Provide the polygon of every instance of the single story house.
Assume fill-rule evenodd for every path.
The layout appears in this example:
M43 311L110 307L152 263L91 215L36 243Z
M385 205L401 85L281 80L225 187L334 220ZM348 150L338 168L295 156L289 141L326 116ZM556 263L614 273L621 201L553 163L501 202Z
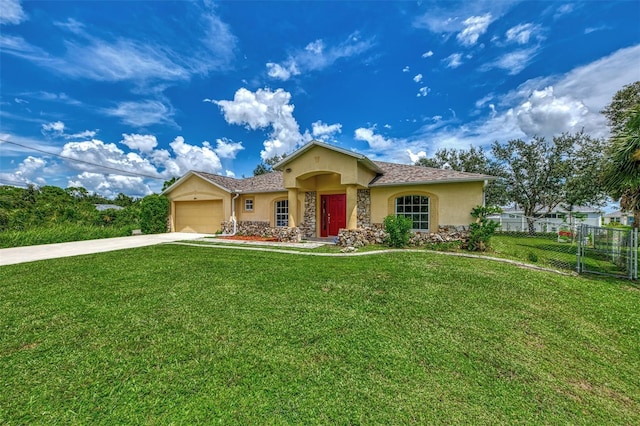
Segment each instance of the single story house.
M561 227L570 226L584 223L590 225L597 226L601 225L602 212L599 208L586 206L575 206L570 212L559 206L549 212L540 214L535 217L534 228L536 232L558 232ZM527 219L522 208L517 206L503 209L502 213L490 216L489 218L502 224L498 231L505 232L529 232Z
M470 215L471 208L484 203L484 187L492 176L370 160L366 156L319 141L311 141L274 166L274 171L266 174L240 179L196 171L188 172L163 192L170 200L170 231L207 233L230 232L229 222L239 227L259 224L272 227L298 228L302 238L337 236L341 229L359 229L382 223L387 215L402 215L412 218L414 230L436 232L447 226L466 226L474 220Z
M612 224L617 224L621 225L632 226L634 218L633 213L618 211L616 211L611 213L605 214L603 221L605 225Z

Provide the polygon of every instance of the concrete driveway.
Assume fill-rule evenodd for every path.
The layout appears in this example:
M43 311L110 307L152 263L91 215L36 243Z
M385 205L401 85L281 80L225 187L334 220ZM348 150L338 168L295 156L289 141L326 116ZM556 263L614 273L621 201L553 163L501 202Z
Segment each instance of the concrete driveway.
M0 249L0 266L49 259L112 251L146 246L159 244L167 242L195 240L206 236L209 234L187 233L163 233L165 234L142 235L63 243Z

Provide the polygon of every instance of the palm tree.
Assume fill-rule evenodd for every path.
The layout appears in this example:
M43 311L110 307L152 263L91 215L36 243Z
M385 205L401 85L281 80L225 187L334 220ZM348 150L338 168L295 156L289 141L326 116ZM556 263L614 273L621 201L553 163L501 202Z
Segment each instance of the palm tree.
M604 182L610 195L616 200L620 200L620 205L623 210L633 212L634 218L634 227L638 228L640 224L640 105L635 105L629 112L628 118L623 128L612 137L608 152L608 163L605 169Z

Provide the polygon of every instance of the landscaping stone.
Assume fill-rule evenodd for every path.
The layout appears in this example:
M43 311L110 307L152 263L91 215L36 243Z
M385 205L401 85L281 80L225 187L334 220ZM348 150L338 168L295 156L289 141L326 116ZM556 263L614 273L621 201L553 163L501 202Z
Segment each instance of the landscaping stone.
M263 221L241 221L237 223L236 235L245 236L256 236L264 238L277 238L278 241L283 242L300 242L302 239L302 235L299 228L276 227L271 227L269 222ZM229 221L222 222L223 234L231 234L233 231L233 222Z
M337 239L337 245L343 247L352 247L356 248L365 246L371 244L383 244L387 235L381 224L373 224L372 226L351 230L341 229ZM464 226L441 226L438 233L424 232L413 232L409 240L409 246L423 246L426 244L460 242L464 245L468 242L469 234L468 227Z

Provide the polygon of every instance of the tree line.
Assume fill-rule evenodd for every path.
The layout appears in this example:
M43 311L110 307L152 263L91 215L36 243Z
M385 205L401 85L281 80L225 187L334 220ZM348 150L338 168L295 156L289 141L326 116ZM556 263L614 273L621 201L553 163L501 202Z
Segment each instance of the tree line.
M106 226L137 226L139 219L139 205L140 201L121 193L115 199L110 200L97 194L92 194L82 187L71 187L64 189L53 186L46 186L38 187L30 185L26 188L22 188L10 186L0 186L0 230L14 230L18 231L55 225L68 224ZM120 206L122 210L111 209L102 211L97 211L96 204L110 204Z

